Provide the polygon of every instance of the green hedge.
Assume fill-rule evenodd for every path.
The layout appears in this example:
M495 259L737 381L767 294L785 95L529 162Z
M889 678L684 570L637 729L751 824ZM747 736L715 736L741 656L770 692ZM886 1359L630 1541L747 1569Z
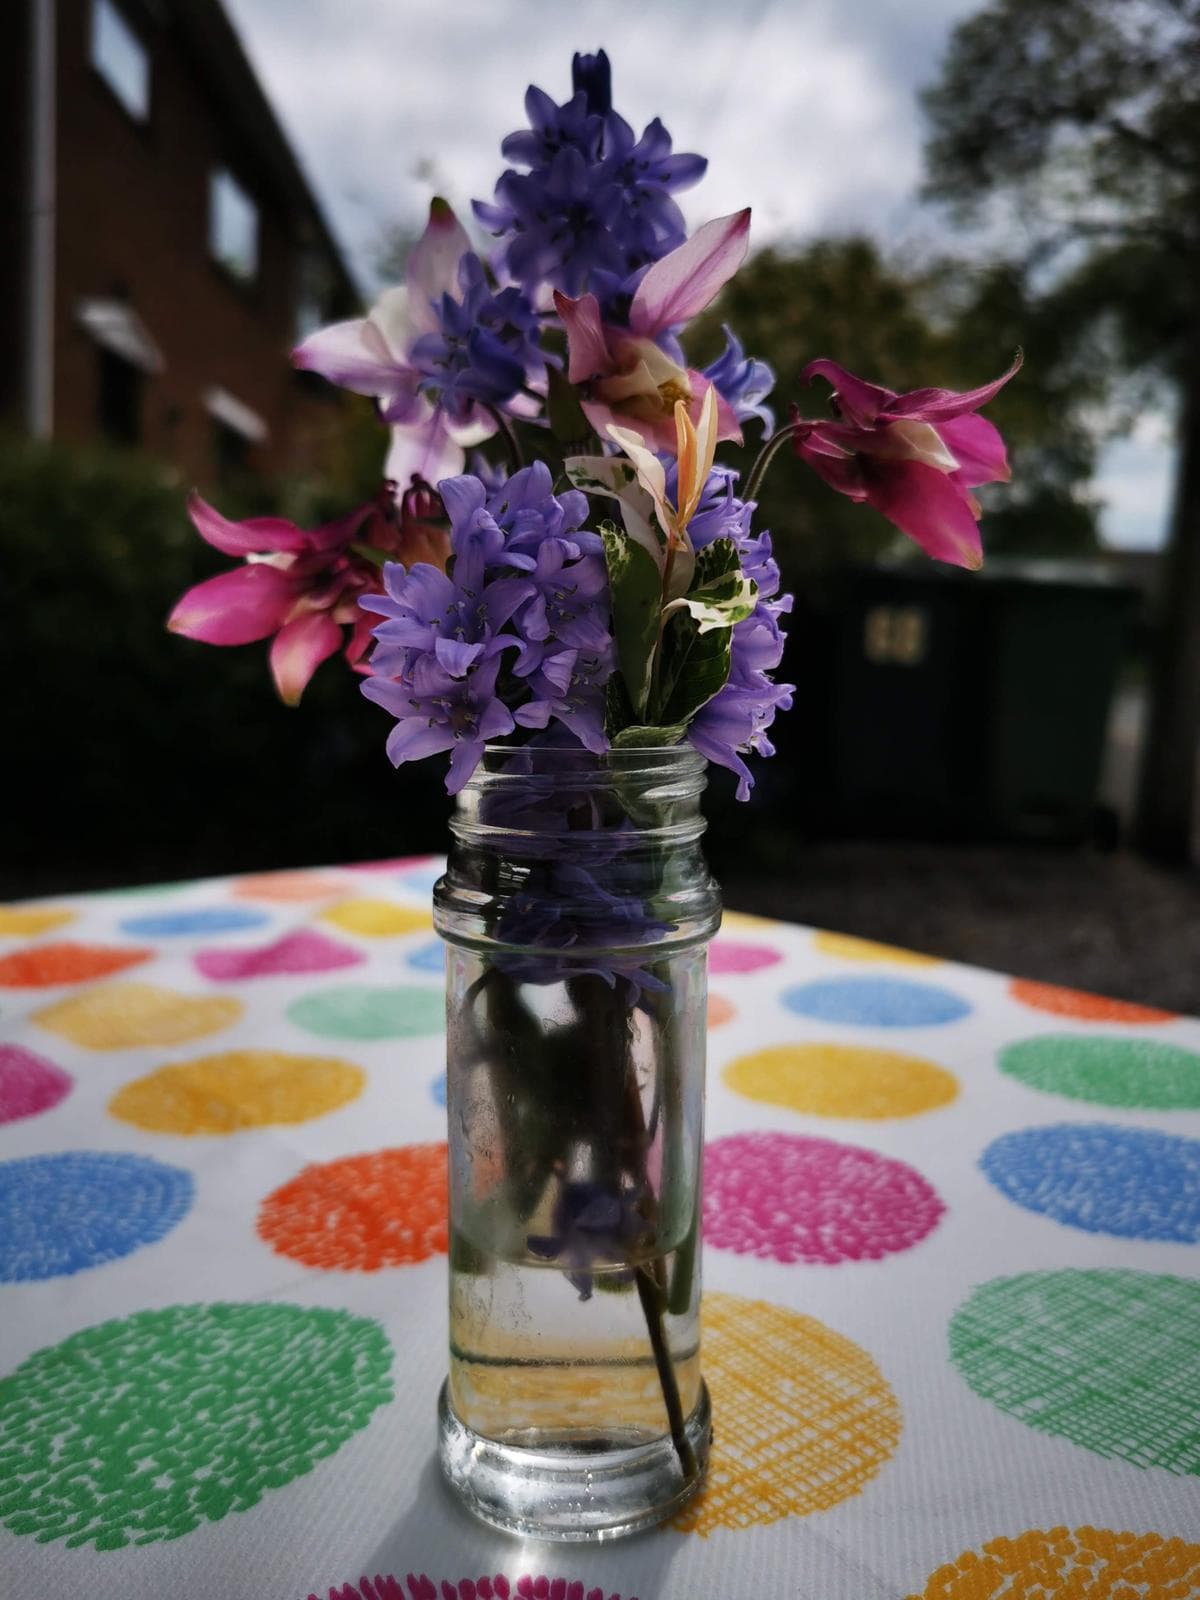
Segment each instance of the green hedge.
M182 488L161 465L116 453L33 446L20 440L0 442L0 660L5 688L0 715L8 841L0 869L0 893L10 896L321 861L348 860L438 849L445 838L446 800L433 768L393 772L382 750L388 719L360 697L355 680L337 658L320 669L301 707L291 711L276 700L266 667L266 644L221 650L167 634L163 622L181 591L229 563L198 540L186 518Z

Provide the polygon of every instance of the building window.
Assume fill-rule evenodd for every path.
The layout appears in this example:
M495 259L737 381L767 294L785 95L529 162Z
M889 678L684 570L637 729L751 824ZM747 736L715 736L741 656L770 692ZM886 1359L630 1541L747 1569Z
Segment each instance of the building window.
M257 207L246 192L226 169L216 169L210 176L209 247L212 258L238 279L249 282L255 278L258 267L259 219Z
M269 436L269 429L264 419L250 407L223 388L215 387L205 391L203 402L212 422L212 445L214 465L218 477L222 482L237 478L255 467L255 447L264 444Z
M149 113L150 87L149 55L141 40L112 0L92 0L91 17L91 63L128 113L138 121L145 121Z
M136 445L141 439L141 418L144 375L139 368L110 349L102 347L97 350L98 370L97 401L97 427L100 435L116 444Z

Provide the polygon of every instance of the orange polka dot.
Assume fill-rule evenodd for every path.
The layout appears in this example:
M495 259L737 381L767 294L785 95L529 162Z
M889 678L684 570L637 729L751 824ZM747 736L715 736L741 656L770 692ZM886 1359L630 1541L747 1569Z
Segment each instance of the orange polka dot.
M1141 1535L1085 1526L1077 1529L1030 1530L1011 1537L997 1537L934 1571L919 1596L909 1595L906 1600L1015 1600L1156 1600L1186 1600L1200 1593L1200 1545L1151 1533Z
M1176 1019L1176 1014L1131 1002L1116 1000L1082 991L1024 979L1013 979L1009 991L1013 998L1036 1010L1081 1020L1116 1023L1145 1024L1170 1022Z
M0 958L0 987L15 988L47 987L90 980L111 975L146 961L154 954L150 949L103 947L63 941L12 952Z
M235 897L282 902L299 902L335 897L346 893L346 881L304 872L273 872L242 877L233 887L232 892Z
M393 1148L310 1166L268 1196L260 1208L257 1226L260 1237L280 1254L314 1268L373 1272L381 1268L418 1263L447 1250L447 1147L443 1142Z
M707 1004L707 1022L709 1028L714 1028L722 1025L732 1020L736 1015L736 1008L725 997L715 994L709 994Z
M902 1426L899 1402L872 1357L857 1344L820 1322L790 1309L729 1294L709 1292L703 1299L702 1366L711 1391L716 1427L707 1480L701 1494L674 1519L675 1528L707 1535L718 1529L739 1530L826 1510L861 1492L897 1450Z

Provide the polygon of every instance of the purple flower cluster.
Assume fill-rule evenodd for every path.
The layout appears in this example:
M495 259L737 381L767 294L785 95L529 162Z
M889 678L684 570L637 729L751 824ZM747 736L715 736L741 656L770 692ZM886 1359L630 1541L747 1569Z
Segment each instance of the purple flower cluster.
M687 730L688 741L707 759L732 770L738 777L737 799L748 800L754 780L742 754L774 755L774 747L765 734L778 710L790 709L795 685L775 683L770 675L781 662L785 643L780 618L792 609L793 596L780 593L781 576L768 531L750 532L754 503L740 500L734 493L736 473L719 467L710 473L698 510L688 529L697 550L721 537L731 538L737 548L743 572L757 584L758 597L754 612L732 629L730 674L724 686L696 713Z
M774 413L763 403L774 387L774 373L768 364L756 358L747 358L740 341L727 325L722 326L727 346L721 356L702 371L703 375L711 381L721 395L732 407L740 425L756 418L761 421L766 432L770 433L774 427Z
M443 481L439 488L451 526L451 560L445 573L425 563L384 566L385 594L362 597L361 606L385 618L373 631L376 642L363 692L398 718L386 745L393 764L451 751L447 790L455 794L470 778L488 741L522 728L545 729L553 718L589 750L599 754L608 747L604 727L604 685L613 668L606 573L599 536L581 529L588 512L587 497L573 489L555 497L548 468L539 462L518 472L492 493L471 474Z
M446 292L433 304L439 330L420 336L410 351L411 364L421 376L417 388L437 401L454 424L469 420L473 401L498 406L506 404L531 382L544 379L545 359L539 344L540 328L537 314L527 296L512 285L493 293L480 258L470 252L461 257L457 271L461 300Z
M558 1263L583 1301L592 1298L595 1266L625 1261L647 1251L653 1245L654 1229L649 1219L653 1215L654 1195L644 1178L636 1183L626 1180L613 1185L580 1180L563 1184L553 1210L553 1233L527 1236L527 1247L533 1256ZM634 1268L624 1268L608 1274L609 1285L628 1285L634 1281Z
M496 263L531 294L549 285L574 298L587 288L596 294L609 319L619 319L643 270L682 243L686 236L682 215L671 195L701 179L708 162L698 155L672 153L671 136L656 117L638 139L628 122L612 109L610 67L605 52L573 58L573 96L561 106L532 85L524 101L531 126L505 138L501 153L526 173L511 167L497 181L494 203L474 202L475 213L491 233L506 236Z

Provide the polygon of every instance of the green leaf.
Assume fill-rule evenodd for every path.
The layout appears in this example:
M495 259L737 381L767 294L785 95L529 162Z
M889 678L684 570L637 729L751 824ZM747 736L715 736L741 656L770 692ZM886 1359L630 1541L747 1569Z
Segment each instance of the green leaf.
M636 717L620 672L613 672L605 683L605 726L610 739L614 741L624 729L636 723Z
M752 614L757 600L757 585L742 572L736 547L732 539L721 537L697 553L695 569L686 596L674 605L689 612L697 623L701 634L716 628L728 628Z
M644 722L653 656L658 637L661 614L661 576L653 556L623 530L606 521L599 529L604 546L609 582L614 634L618 663L635 715Z
M378 567L382 568L384 564L394 561L395 557L382 549L363 543L355 542L350 545L350 550Z
M740 574L740 560L733 538L722 537L714 540L696 553L694 573L688 593L694 593L713 582L735 572Z
M686 731L686 723L678 723L673 725L661 726L633 725L624 727L612 740L612 747L616 749L627 748L641 748L670 746L680 742Z
M686 724L702 706L718 692L728 678L731 658L731 628L723 627L702 631L700 624L687 610L675 612L664 629L655 720L661 725Z
M576 388L557 367L548 364L547 416L552 434L563 444L577 444L587 439L593 430L582 409Z

